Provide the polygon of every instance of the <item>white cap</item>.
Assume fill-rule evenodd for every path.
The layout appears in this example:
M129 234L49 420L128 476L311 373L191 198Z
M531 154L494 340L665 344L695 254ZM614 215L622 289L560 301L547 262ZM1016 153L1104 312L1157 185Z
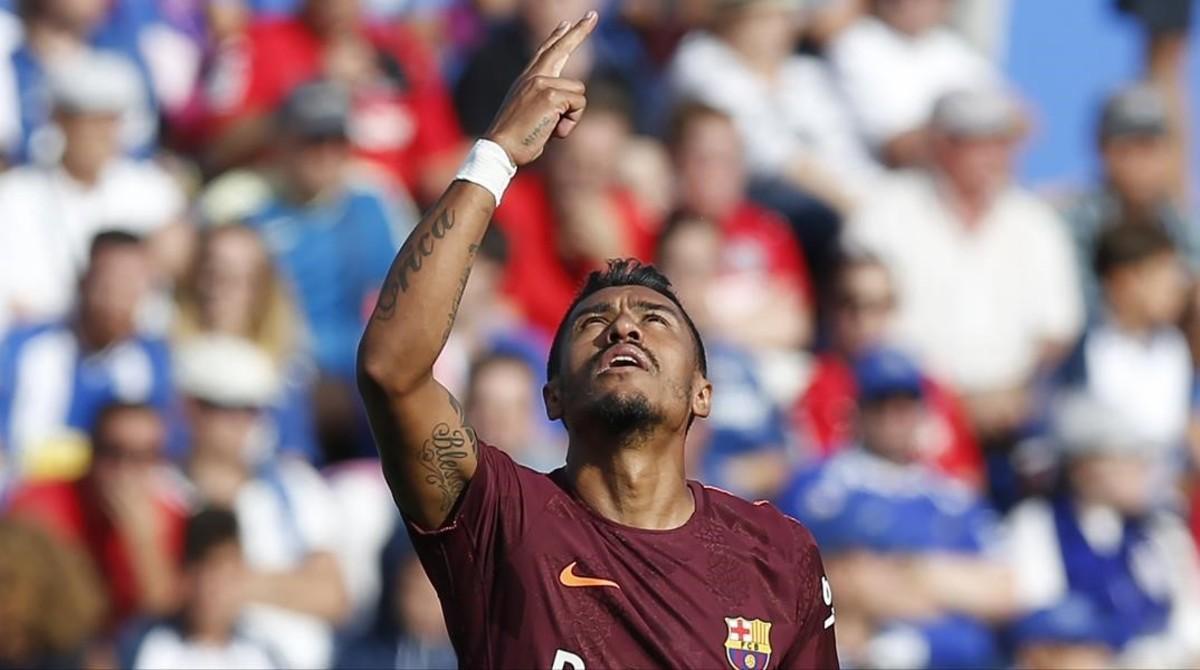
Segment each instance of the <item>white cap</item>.
M48 76L52 102L56 108L80 113L121 114L135 106L142 94L142 84L136 68L125 58L116 54L99 51L93 51L74 58L52 70Z
M245 408L260 408L275 403L280 392L280 380L273 361L262 349L249 341L235 336L210 334L192 337L177 348L174 372L177 386L183 394L219 406Z
M1063 455L1068 458L1095 455L1140 455L1149 456L1161 450L1149 441L1139 436L1137 432L1121 414L1084 391L1067 392L1055 400L1052 409L1052 424L1055 436Z
M1011 94L998 87L982 87L970 89L955 90L942 95L935 103L930 120L933 127L950 135L972 137L1011 135L1019 129L1021 119L1019 109Z

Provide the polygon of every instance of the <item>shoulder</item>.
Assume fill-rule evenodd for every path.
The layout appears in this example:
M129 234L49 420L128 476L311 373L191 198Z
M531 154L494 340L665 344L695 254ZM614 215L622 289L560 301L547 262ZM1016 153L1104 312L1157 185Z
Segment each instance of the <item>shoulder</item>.
M765 500L747 501L719 488L703 485L710 512L721 525L738 526L762 540L764 544L784 549L782 559L797 559L817 545L811 532L798 520L785 514L774 504Z
M12 327L0 342L0 352L16 352L38 341L57 338L62 339L64 345L72 341L72 336L61 322L38 323L17 325Z
M878 20L868 15L853 23L836 37L830 46L829 56L836 65L843 65L866 58L873 59L889 52L896 41L886 27Z

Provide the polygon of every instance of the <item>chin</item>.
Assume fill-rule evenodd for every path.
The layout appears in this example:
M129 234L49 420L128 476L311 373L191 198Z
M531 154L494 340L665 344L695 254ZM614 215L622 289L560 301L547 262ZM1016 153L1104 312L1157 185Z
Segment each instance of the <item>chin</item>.
M662 413L651 405L647 397L639 391L611 391L598 394L583 408L583 412L593 424L615 435L627 434L648 430L663 420Z

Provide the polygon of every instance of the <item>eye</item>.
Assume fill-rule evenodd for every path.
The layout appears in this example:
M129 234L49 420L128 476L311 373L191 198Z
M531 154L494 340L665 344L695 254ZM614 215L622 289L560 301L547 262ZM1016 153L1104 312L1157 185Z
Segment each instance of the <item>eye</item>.
M644 321L658 323L662 325L668 325L667 319L663 316L659 314L651 312L645 316Z
M597 315L593 315L580 320L578 327L580 330L585 329L596 323L603 325L606 324L604 317Z

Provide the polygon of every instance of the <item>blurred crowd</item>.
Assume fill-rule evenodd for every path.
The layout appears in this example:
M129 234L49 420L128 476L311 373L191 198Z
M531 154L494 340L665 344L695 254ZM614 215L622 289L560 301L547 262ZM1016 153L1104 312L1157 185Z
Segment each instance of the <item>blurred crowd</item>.
M706 339L715 398L712 418L693 426L687 453L693 477L752 499L768 499L809 526L820 544L833 588L842 665L856 668L1200 667L1200 289L1200 224L1187 163L1191 127L1184 73L1192 6L1189 0L1106 1L1144 40L1139 73L1095 108L1093 151L1101 168L1091 182L1049 194L1017 181L1015 161L1037 113L996 62L1004 0L0 0L0 667L448 668L455 664L437 597L414 556L381 476L354 383L357 341L393 255L487 125L535 46L560 21L599 7L602 24L564 74L587 82L589 106L581 125L512 182L483 242L435 376L458 396L479 436L537 470L562 465L566 434L544 418L539 396L550 337L582 278L609 258L631 256L655 263L669 276Z

